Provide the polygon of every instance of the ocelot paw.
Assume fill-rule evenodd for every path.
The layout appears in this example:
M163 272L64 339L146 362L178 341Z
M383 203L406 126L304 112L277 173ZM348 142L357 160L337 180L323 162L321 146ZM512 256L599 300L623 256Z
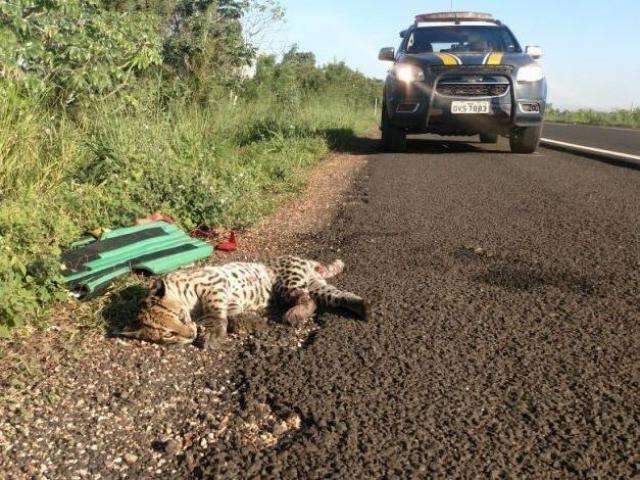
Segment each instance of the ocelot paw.
M291 293L289 299L293 306L284 314L283 319L285 323L291 326L298 326L312 318L316 311L316 303L312 298L307 290L303 289L298 289Z
M221 346L224 340L224 336L216 335L210 332L205 332L197 337L193 344L195 346L203 350L209 351L218 350Z
M285 323L291 326L298 326L312 318L316 311L316 304L310 297L304 301L298 303L292 307L284 314L283 319Z
M342 260L338 259L329 264L327 268L331 277L338 275L343 272L345 268L345 264Z
M363 301L362 312L361 318L368 323L371 319L372 311L372 307L370 303L367 301Z
M348 309L359 318L364 321L368 322L371 318L372 311L372 307L370 303L365 300L361 300L349 306Z

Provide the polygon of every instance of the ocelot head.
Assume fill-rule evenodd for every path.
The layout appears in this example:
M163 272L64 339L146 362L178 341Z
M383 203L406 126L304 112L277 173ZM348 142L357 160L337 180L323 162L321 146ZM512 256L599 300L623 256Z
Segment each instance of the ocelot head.
M191 320L190 313L184 305L182 301L168 293L165 284L162 280L158 280L149 295L144 301L137 318L137 325L123 330L120 334L127 337L165 345L172 344L177 345L193 343L197 335L197 325Z

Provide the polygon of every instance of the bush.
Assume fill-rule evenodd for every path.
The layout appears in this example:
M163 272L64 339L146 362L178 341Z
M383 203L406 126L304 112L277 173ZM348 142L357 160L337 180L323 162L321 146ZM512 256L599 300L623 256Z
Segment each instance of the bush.
M66 243L77 231L77 227L71 223L69 217L59 210L58 205L51 205L50 199L43 199L30 195L18 201L5 201L0 209L0 336L7 333L8 329L28 323L36 324L43 319L47 307L51 302L64 298L65 293L60 287L60 265L57 259L60 253L60 244Z

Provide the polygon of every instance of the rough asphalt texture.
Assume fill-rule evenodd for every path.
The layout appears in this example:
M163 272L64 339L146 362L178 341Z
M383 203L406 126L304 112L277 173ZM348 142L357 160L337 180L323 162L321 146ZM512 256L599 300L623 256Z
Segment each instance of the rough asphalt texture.
M640 130L636 129L616 128L599 127L595 126L552 123L546 123L543 132L543 137L555 140L619 152L636 155L640 155Z
M534 156L508 154L503 143L497 148L421 139L410 142L409 154L373 154L350 201L339 213L331 229L309 240L309 254L327 260L341 255L348 267L338 283L370 298L376 307L370 324L326 313L320 317L321 326L299 350L271 345L268 332L248 344L236 363L240 416L251 419L264 402L279 416L294 411L302 418L301 428L281 437L274 448L251 448L230 436L212 445L190 476L209 478L633 478L640 473L640 172L548 150Z

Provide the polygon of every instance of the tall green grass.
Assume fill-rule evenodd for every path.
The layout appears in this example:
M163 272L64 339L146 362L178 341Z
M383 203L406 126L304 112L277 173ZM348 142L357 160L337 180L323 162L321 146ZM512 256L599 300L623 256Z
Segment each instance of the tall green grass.
M547 120L565 123L574 123L599 126L613 126L635 128L640 128L640 108L624 109L620 109L608 112L599 111L591 109L569 110L562 110L551 108L547 110L546 116Z
M245 227L270 211L283 198L299 190L304 183L305 170L329 151L332 131L361 132L373 123L372 109L364 102L350 102L341 94L317 93L293 105L282 104L274 98L223 100L201 104L174 99L160 106L154 95L147 101L126 102L106 99L74 112L52 112L33 98L21 96L15 87L0 84L0 264L0 336L12 327L43 321L52 302L65 296L60 284L58 257L62 249L86 230L101 226L113 228L130 224L138 217L159 210L174 217L185 229L201 224Z

